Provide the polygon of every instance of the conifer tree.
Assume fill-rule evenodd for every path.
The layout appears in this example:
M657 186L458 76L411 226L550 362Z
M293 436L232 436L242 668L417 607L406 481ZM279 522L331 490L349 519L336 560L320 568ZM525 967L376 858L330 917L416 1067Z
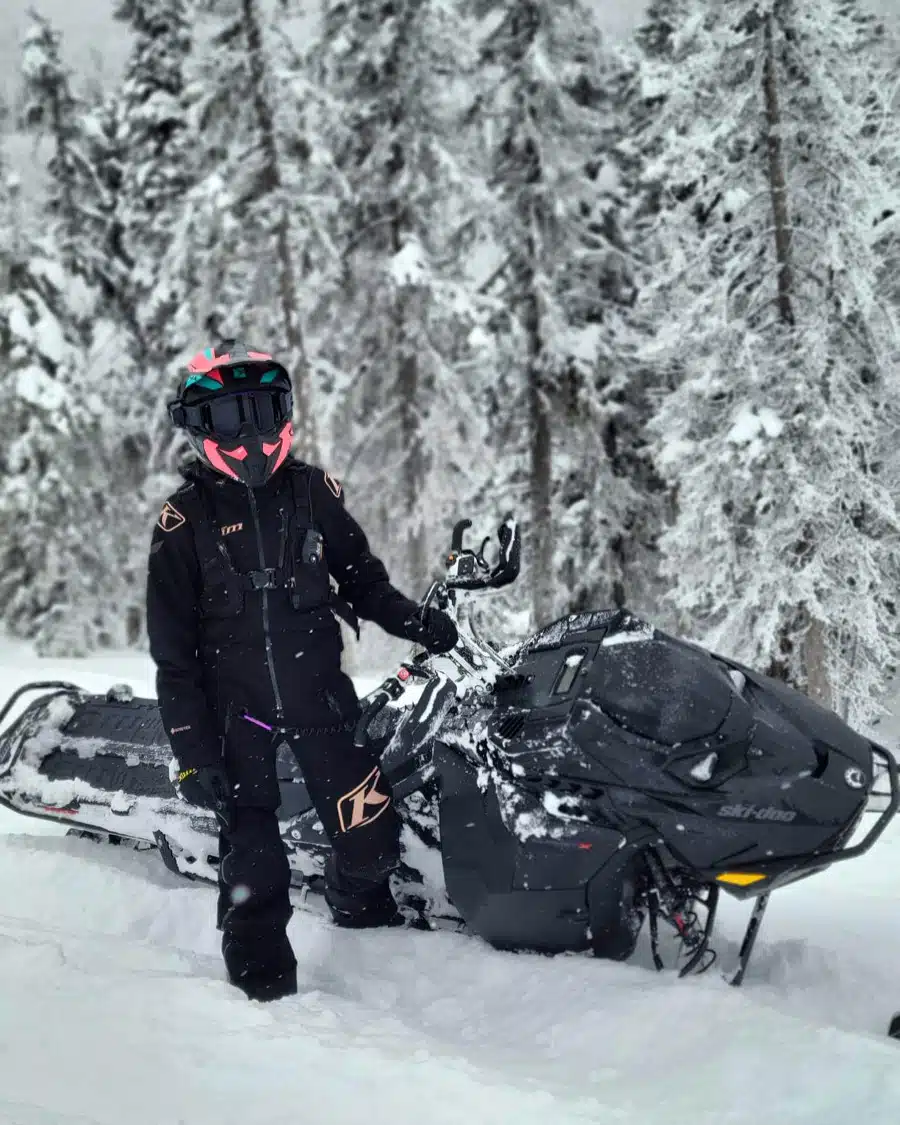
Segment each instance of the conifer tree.
M198 141L191 116L198 89L188 78L192 44L191 10L187 0L119 0L113 14L132 32L132 47L116 102L116 144L122 155L122 176L116 192L116 226L120 256L129 263L125 300L133 316L134 353L122 358L117 381L125 393L116 394L117 428L110 436L125 469L119 487L131 492L144 534L135 533L129 572L139 575L145 562L146 532L163 496L177 483L172 470L181 443L173 440L164 406L173 389L178 364L199 344L195 325L183 331L176 320L188 296L190 277L171 268L182 252L178 244L191 190L199 177Z
M510 498L527 499L532 615L538 621L601 596L617 597L613 558L626 533L629 483L612 470L610 438L626 378L621 312L634 296L627 249L618 227L616 193L598 172L610 165L614 115L609 93L620 79L621 63L601 46L590 8L579 2L551 3L546 0L484 0L473 7L489 29L481 44L480 82L469 120L479 129L491 168L490 224L499 259L488 289L505 307L495 323L500 342L496 391L498 439L507 450L520 449L519 469L509 466Z
M877 151L900 144L891 114L880 98L880 74L858 65L872 23L859 5L842 0L655 4L655 14L674 11L663 52L647 60L645 81L662 96L644 141L656 158L650 170L664 187L659 235L666 270L653 288L651 310L658 328L652 357L677 384L654 420L660 462L677 489L678 515L664 538L666 570L683 623L711 643L788 679L828 704L864 718L898 655L896 612L898 514L886 477L885 438L896 432L900 391L893 361L898 341L895 319L878 292L879 256L872 229L890 189Z
M43 429L57 427L51 455L23 460L33 526L55 527L53 538L37 554L30 583L32 606L15 627L35 636L42 648L73 646L82 652L97 644L136 640L141 633L143 566L135 556L135 544L146 537L145 521L123 535L142 509L140 487L146 456L143 440L148 418L139 408L143 353L141 329L130 280L134 264L123 243L119 198L126 156L120 147L118 103L112 98L87 108L75 96L61 58L59 35L37 16L26 38L23 59L25 125L49 141L47 204L39 258L44 279L49 268L53 279L52 298L38 289L66 346L65 356L53 361L55 405L43 420ZM42 328L35 327L23 338L31 343L16 352L33 372L48 367ZM46 326L49 318L29 300L29 323ZM61 564L66 548L71 551L72 565Z
M306 187L301 178L310 153L304 129L307 86L298 54L282 25L289 15L281 7L271 10L256 0L209 0L213 32L202 59L202 79L192 116L198 175L195 186L188 193L163 276L191 280L171 321L184 333L194 335L200 330L215 343L226 337L240 337L275 349L293 373L299 451L310 460L316 460L319 439L303 322L308 290L316 281L307 277L307 244L318 236L317 224L304 207Z
M123 155L121 181L117 189L119 238L129 265L129 298L140 322L144 359L159 369L172 359L167 338L177 300L160 282L161 266L169 251L186 196L196 179L196 142L190 127L191 94L187 87L186 69L192 44L187 0L119 0L114 15L133 31L133 46L118 101L117 143Z
M477 211L485 191L458 140L460 118L457 94L471 59L466 26L451 7L431 0L404 0L390 6L376 0L338 1L327 6L322 45L315 52L334 125L320 132L332 153L343 194L329 225L339 254L322 302L321 354L339 375L332 425L336 447L348 451L349 486L357 503L383 513L383 524L391 529L390 541L382 543L399 579L412 588L423 588L434 571L463 498L471 496L483 478L480 449L485 435L479 424L478 388L490 367L473 335L482 315L469 255L478 239Z
M55 259L56 248L46 236L40 241L23 221L17 178L0 167L0 359L8 438L0 455L0 473L5 484L0 494L0 621L15 634L36 639L44 649L53 646L61 612L69 609L69 576L75 573L78 581L97 582L98 570L89 560L93 545L82 540L85 492L78 472L85 467L73 456L82 439L90 440L84 426L90 425L88 405L73 394L73 374L79 354L79 342L71 336L67 304L67 276ZM83 635L75 647L84 652L92 641ZM91 604L98 604L99 586L91 591Z

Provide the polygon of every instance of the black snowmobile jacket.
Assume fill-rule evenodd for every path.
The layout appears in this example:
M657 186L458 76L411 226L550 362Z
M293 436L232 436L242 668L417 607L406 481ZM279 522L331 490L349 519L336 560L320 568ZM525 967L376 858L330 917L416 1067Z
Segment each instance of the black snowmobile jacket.
M345 508L341 485L323 470L289 459L265 486L251 490L195 462L184 471L185 483L165 504L153 535L148 568L147 623L151 654L156 664L159 707L174 755L182 768L222 763L224 737L233 718L245 713L268 725L310 729L310 733L341 729L353 722L360 708L352 683L341 670L342 639L335 616L368 618L396 637L414 637L416 605L391 585L385 567L370 549L365 534Z

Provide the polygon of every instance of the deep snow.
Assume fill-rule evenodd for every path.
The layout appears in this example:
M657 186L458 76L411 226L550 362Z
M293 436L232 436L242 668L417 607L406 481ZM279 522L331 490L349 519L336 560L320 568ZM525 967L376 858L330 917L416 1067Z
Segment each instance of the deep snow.
M300 965L302 995L268 1007L248 1003L221 982L211 888L178 882L154 857L66 838L50 827L0 812L0 1125L344 1125L351 1122L556 1125L578 1122L804 1125L887 1125L900 1119L900 1045L883 1038L888 1015L900 1002L900 830L894 829L869 857L775 894L744 989L730 989L716 971L684 983L639 964L605 965L583 957L547 958L501 954L459 934L400 931L364 934L338 932L315 914L297 912L291 930ZM37 661L20 647L0 651L0 695L29 678L68 678L98 690L124 679L146 694L153 683L148 662L132 655L85 662ZM728 909L718 947L725 965L733 958L746 907Z

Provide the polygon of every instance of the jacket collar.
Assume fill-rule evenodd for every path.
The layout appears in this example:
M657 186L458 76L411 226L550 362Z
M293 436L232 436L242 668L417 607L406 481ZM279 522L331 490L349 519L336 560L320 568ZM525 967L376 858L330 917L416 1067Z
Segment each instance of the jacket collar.
M232 480L211 468L198 459L193 459L179 468L179 473L184 479L208 488L220 488L237 491L243 494L247 489L242 483ZM296 459L289 456L268 481L253 491L257 498L276 494L287 479L288 473L293 466L298 464Z

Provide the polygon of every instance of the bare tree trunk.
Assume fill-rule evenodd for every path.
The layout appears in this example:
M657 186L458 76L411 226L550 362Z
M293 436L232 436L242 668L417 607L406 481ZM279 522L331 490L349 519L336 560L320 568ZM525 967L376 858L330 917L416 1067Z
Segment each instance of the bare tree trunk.
M782 125L775 54L773 27L774 12L769 12L764 19L764 53L763 84L766 112L766 135L776 257L779 319L788 330L796 325L793 294L794 284L792 230L788 201L786 172L782 138ZM832 705L833 691L829 680L826 629L824 623L811 615L807 606L801 604L794 618L794 626L798 621L805 625L800 643L800 660L801 672L809 696L828 707ZM796 551L799 566L816 551L815 532L807 526ZM783 625L779 648L784 652L789 651L791 644L789 638L792 622Z
M780 319L784 325L794 326L793 297L792 231L787 199L786 175L781 130L782 123L779 102L771 13L765 16L764 31L765 55L764 59L763 82L766 110L766 139L768 155L770 191L772 203L777 267L778 305Z
M417 356L407 344L399 357L397 387L401 400L401 430L404 455L404 503L407 526L407 573L414 589L424 585L426 578L426 568L424 544L422 532L422 519L420 490L424 476L424 461L420 417L419 386L419 369Z
M68 150L67 127L61 102L61 91L58 85L53 88L51 99L51 133L55 142L55 154L60 170L60 174L57 179L61 192L61 210L64 215L64 221L66 225L69 245L66 249L71 253L76 234L75 229L76 225L74 195L71 168L71 162L68 158Z
M803 646L803 655L806 668L806 691L810 697L826 707L831 708L834 702L832 688L828 673L828 653L825 626L818 619L810 618Z
M421 422L422 393L419 361L414 342L410 337L409 328L424 312L420 295L413 285L400 286L396 295L394 307L395 323L395 343L397 363L396 393L399 397L401 448L406 534L406 550L405 567L411 590L424 585L426 575L421 492L425 475L424 452ZM392 221L392 249L394 256L403 249L403 218Z
M279 293L285 342L295 368L292 374L296 412L299 418L298 437L305 459L315 462L319 459L318 429L314 412L311 380L303 333L297 311L297 273L291 242L290 216L283 189L273 112L266 89L266 70L258 5L258 0L242 0L242 9L247 38L254 107L263 147L265 188L275 196L278 213L275 228L275 249L278 266Z
M535 626L543 624L552 613L553 595L552 444L549 400L545 383L544 352L539 305L532 264L534 248L533 239L529 238L526 252L529 256L529 264L526 270L527 282L523 297L523 321L527 342L527 359L526 368L532 538L531 560L532 582L532 603Z

